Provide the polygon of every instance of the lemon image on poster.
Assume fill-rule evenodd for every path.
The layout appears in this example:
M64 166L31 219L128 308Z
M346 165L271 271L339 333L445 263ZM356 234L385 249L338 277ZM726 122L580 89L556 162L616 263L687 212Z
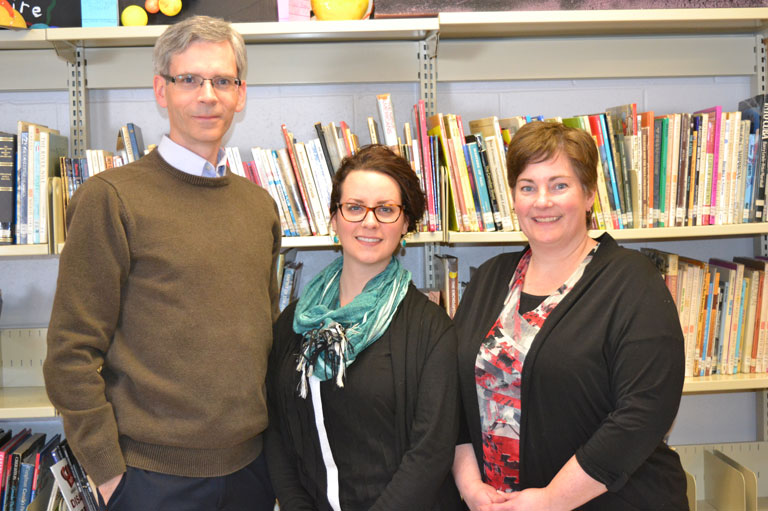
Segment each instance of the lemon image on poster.
M346 20L367 19L370 15L373 5L373 0L311 0L311 9L318 20Z
M129 5L123 9L120 20L123 26L139 26L146 25L148 21L148 16L146 11L141 6L135 5Z
M159 0L159 9L161 13L167 16L174 16L178 14L181 10L182 6L182 0Z

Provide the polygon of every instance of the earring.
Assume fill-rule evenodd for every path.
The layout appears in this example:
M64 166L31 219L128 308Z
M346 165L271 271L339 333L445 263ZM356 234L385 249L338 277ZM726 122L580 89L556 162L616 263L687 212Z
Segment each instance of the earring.
M332 238L333 243L335 244L339 244L339 239L337 235L335 233Z
M405 248L407 243L405 237L403 237L400 243L402 248Z

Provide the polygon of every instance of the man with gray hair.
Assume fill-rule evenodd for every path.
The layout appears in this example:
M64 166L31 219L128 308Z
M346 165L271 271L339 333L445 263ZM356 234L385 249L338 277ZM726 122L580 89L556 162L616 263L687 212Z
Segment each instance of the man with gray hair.
M103 506L112 511L271 510L275 502L262 451L262 433L268 424L264 382L277 306L276 260L280 250L281 232L276 205L263 189L228 171L221 143L236 113L245 108L246 53L242 37L225 21L199 15L171 26L157 39L154 51L154 91L158 105L167 109L170 129L156 149L131 164L95 175L86 181L72 199L67 212L68 236L60 261L59 275L48 336L48 354L43 368L48 394L63 418L64 429L72 449L98 487Z

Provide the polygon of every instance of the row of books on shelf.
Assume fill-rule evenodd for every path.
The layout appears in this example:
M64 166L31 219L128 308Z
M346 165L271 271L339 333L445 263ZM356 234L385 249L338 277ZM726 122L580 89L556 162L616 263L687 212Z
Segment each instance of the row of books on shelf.
M639 249L654 262L663 276L677 307L685 341L686 363L685 375L689 377L704 376L715 374L764 373L768 372L768 258L764 257L734 257L731 261L715 258L703 261L651 248Z
M14 434L11 430L0 430L0 508L4 511L98 511L98 505L93 486L65 440L58 433L49 438L43 433L34 433L27 427Z
M768 136L760 127L768 121L765 94L740 101L738 111L728 112L718 106L691 113L656 115L652 112L638 112L635 103L611 107L593 114L549 118L525 116L504 118L490 117L468 122L471 135L464 135L461 116L441 113L429 118L428 126L438 134L441 149L438 162L446 170L448 189L449 229L457 231L495 231L518 230L507 180L506 147L518 129L530 121L557 121L590 133L595 141L599 156L596 194L592 227L596 229L614 229L733 224L765 221L764 209L768 156L768 146L763 142Z
M356 153L360 146L360 137L353 133L345 121L327 123L315 122L314 127L317 136L305 141L298 141L286 125L280 126L285 147L275 148L252 147L245 160L238 147L226 147L230 170L264 187L278 204L282 228L285 236L328 235L330 226L329 209L333 177L343 158ZM403 125L404 138L397 135L391 96L381 93L377 98L378 120L370 115L367 120L369 142L388 145L408 160L418 177L428 204L421 226L424 231L442 231L440 172L437 162L438 138L427 134L424 100L414 104L414 115L417 123L412 131L410 121Z
M16 133L0 133L0 244L48 244L52 247L64 241L64 213L68 202L78 187L89 177L112 167L119 166L139 158L144 152L140 127L130 123L120 128L115 151L87 149L83 158L70 157L68 139L56 130L39 124L18 120Z
M500 118L493 116L469 121L467 133L461 115L440 113L427 117L421 100L414 106L412 122L405 122L400 138L388 93L377 96L379 117L368 117L369 140L393 147L409 160L420 181L427 200L427 211L421 221L422 231L442 230L442 209L447 208L448 229L455 231L486 232L519 230L507 177L506 150L513 135L523 125L534 120L557 121L587 131L594 138L599 155L597 188L592 228L613 229L736 224L766 221L764 211L768 158L768 147L761 126L768 121L765 94L740 101L738 111L728 112L717 106L690 113L656 115L652 112L637 112L636 104L619 105L594 114L550 118L523 116ZM279 206L285 236L327 234L331 179L342 157L356 152L359 139L343 121L339 125L315 123L318 137L302 143L283 125L285 147L276 149L251 148L251 161L243 161L238 148L229 148L231 168L268 189Z
M593 229L612 229L733 224L766 221L764 210L768 160L768 133L760 128L768 122L765 94L741 101L737 111L729 112L718 106L695 112L657 115L652 112L637 112L636 104L619 105L594 114L547 118L524 116L501 118L494 116L469 121L466 133L461 115L440 113L427 117L423 99L414 104L412 118L403 124L400 137L390 94L377 95L378 118L367 117L369 141L388 145L405 157L418 177L428 204L419 228L423 231L453 231L486 232L519 230L507 177L506 152L511 138L522 125L535 120L556 120L591 133L599 153L597 192L594 205ZM50 181L60 176L64 206L77 188L88 176L135 159L145 153L140 129L129 122L120 130L115 152L88 149L85 158L67 158L66 138L45 127L20 121L17 134L2 137L2 180L11 182L12 187L0 187L0 243L46 243L50 235L46 223L51 207L45 197ZM358 151L361 139L344 122L314 123L316 137L299 142L285 124L281 126L284 148L251 147L246 159L237 146L225 148L230 170L264 187L277 203L284 236L328 235L330 226L329 207L333 176L343 158Z

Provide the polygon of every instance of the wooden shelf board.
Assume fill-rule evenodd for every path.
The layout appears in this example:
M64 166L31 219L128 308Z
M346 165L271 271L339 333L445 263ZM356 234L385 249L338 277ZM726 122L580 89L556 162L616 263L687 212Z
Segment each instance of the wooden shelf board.
M683 389L683 394L722 392L729 391L747 391L768 389L768 373L755 374L717 375L688 378L686 378Z
M242 34L246 43L287 42L313 42L370 41L420 40L438 29L437 18L408 18L404 19L332 21L268 22L250 23L233 23L234 27ZM80 42L87 47L107 47L152 46L167 27L163 25L133 27L84 27L47 29L47 40L52 41L69 41Z
M763 235L768 234L768 223L751 223L745 224L684 227L652 228L609 230L592 230L588 233L593 237L597 237L607 231L616 241L668 240L729 237ZM446 242L450 244L514 243L519 244L527 243L527 239L522 232L460 232L448 231Z
M768 28L768 8L716 8L682 9L573 10L551 11L524 11L439 13L440 39L463 38L476 38L587 35L638 34L642 35L702 33L756 33Z
M48 399L46 392L44 387L4 387L0 389L0 419L17 419L46 418L55 417L56 413L55 409Z
M52 48L46 37L46 29L38 29L16 30L5 29L0 31L0 46L3 50L12 49L25 49Z
M21 257L41 255L49 255L49 248L47 244L31 244L29 245L0 245L0 256L19 256Z

